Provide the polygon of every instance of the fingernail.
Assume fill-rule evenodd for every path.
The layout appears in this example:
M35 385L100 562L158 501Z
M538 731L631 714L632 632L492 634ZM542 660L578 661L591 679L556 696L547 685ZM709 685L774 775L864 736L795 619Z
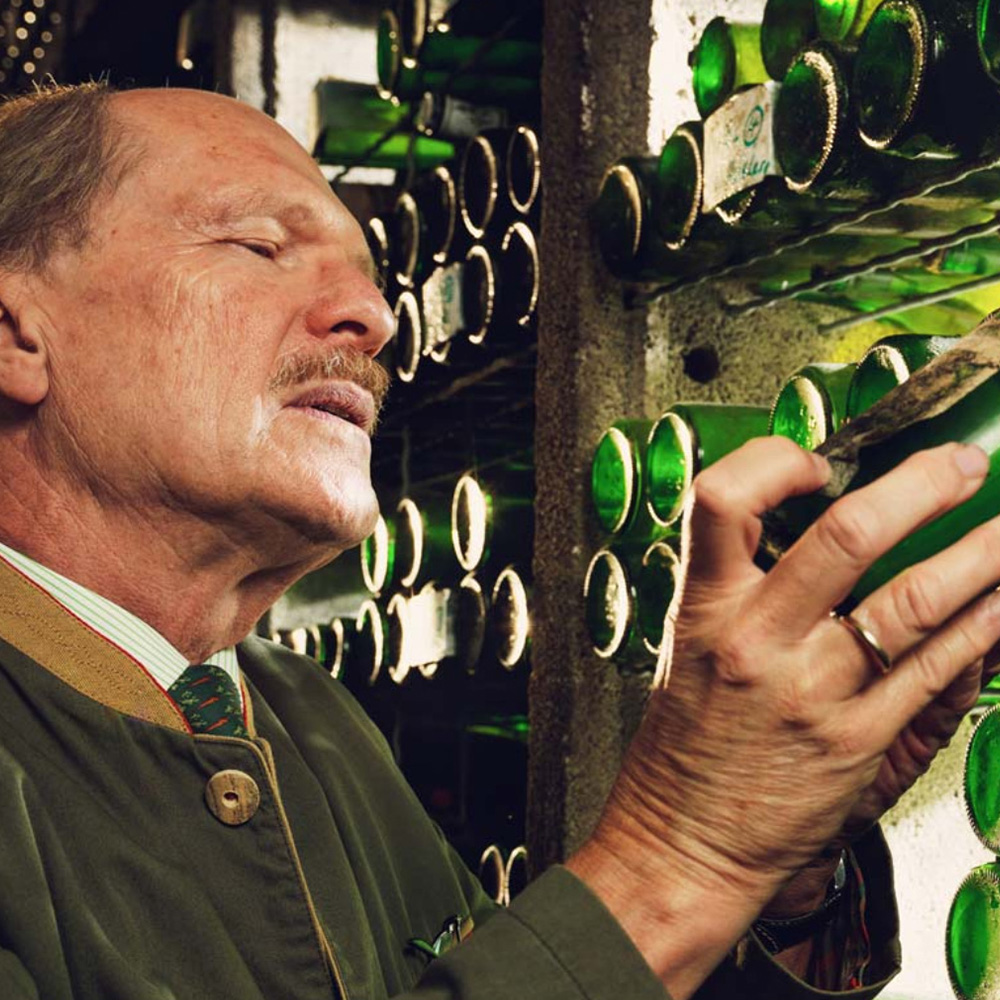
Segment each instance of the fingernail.
M955 463L963 474L970 478L983 478L989 470L989 458L982 449L974 445L962 445L955 452Z

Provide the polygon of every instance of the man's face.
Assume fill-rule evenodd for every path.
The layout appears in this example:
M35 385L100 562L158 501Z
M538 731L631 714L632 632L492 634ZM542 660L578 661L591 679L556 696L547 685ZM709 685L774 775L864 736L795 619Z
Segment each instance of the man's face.
M216 524L234 547L252 545L280 554L295 539L344 549L369 532L378 508L369 477L372 396L381 397L385 383L370 361L392 333L392 314L371 280L372 264L360 228L332 193L308 154L270 119L229 99L193 91L138 91L113 97L114 114L147 145L147 152L115 193L96 208L91 239L83 251L59 253L41 287L52 382L39 416L45 439L60 464L107 504L123 506L152 521L179 511ZM332 355L340 365L323 370Z

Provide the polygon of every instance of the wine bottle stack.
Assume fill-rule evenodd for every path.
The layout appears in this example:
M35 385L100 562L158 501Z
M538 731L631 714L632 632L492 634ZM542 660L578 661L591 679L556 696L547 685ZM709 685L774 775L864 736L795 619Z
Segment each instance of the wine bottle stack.
M976 867L963 881L955 895L948 916L946 928L946 957L949 976L955 995L961 1000L990 996L996 991L996 976L1000 961L1000 860ZM978 719L967 748L964 773L964 797L970 825L983 846L993 855L1000 855L1000 801L997 765L1000 743L1000 708L995 704Z
M615 662L622 670L646 670L654 667L663 637L665 618L679 583L682 513L692 480L698 472L753 437L767 434L768 411L764 408L704 403L687 403L674 405L656 420L619 420L605 432L594 451L591 472L591 495L596 519L606 539L589 563L583 587L586 622L595 655Z
M974 237L991 230L1000 204L1000 6L993 0L768 0L760 24L734 23L718 16L708 24L689 57L695 103L701 118L678 124L657 154L626 154L606 169L592 216L600 253L611 272L626 281L669 284L735 265L764 295L785 292L886 258L915 258L883 284L876 274L845 287L825 286L820 295L862 310L885 295L892 301L960 286L973 273L949 269L944 255L926 256L927 245L966 231ZM975 277L997 276L988 241L976 265Z
M326 80L317 89L318 138L314 155L329 165L390 167L398 171L394 205L365 221L369 244L395 314L397 330L387 354L402 394L425 393L506 353L531 351L540 282L537 240L541 178L539 100L541 6L538 0L519 0L509 6L468 1L402 0L380 14L377 38L378 87Z
M458 478L450 496L428 491L399 499L392 518L380 517L375 529L355 553L346 553L328 567L303 579L289 594L303 624L274 631L272 639L312 657L356 691L396 689L422 680L463 693L478 692L481 702L497 708L496 694L503 692L502 701L523 711L530 660L531 569L534 483L532 466L511 465L482 474L467 472ZM338 613L320 622L307 619L312 607L328 611L333 605Z
M676 404L657 420L620 420L606 431L595 449L592 466L592 502L597 521L608 538L591 560L583 587L586 619L595 653L625 669L648 669L655 664L665 615L677 589L684 509L695 474L755 436L782 435L811 451L959 341L959 336L896 334L877 340L856 363L817 362L801 367L784 380L769 409L705 403ZM947 412L898 434L887 444L865 448L861 469L850 485L854 489L892 467L913 451L954 440L976 443L1000 466L1000 447L993 429L1000 406L1000 376L993 376ZM924 526L875 562L852 590L851 600L860 600L912 564L930 556L994 515L1000 504L1000 489L992 476L971 500ZM762 559L777 559L833 501L820 493L791 499L767 515ZM995 681L982 693L981 706L992 704L1000 693Z

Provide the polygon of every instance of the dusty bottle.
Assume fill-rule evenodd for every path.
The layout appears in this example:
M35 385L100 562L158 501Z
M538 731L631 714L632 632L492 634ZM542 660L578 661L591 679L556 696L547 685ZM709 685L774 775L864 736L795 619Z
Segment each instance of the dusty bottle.
M767 408L707 403L676 404L662 415L651 430L646 449L646 502L654 522L664 526L672 524L680 514L690 486L698 472L755 437L766 436L769 416Z
M860 40L854 66L852 90L855 98L861 138L872 148L906 157L954 158L977 152L998 119L999 95L984 73L977 47L975 26L976 0L885 0L872 15Z
M949 977L956 997L960 1000L988 1000L996 996L996 971L1000 964L1000 863L993 862L976 868L964 880L956 894L948 915L946 935L946 954Z
M800 368L784 384L776 397L770 413L769 433L788 437L804 448L811 450L817 447L840 427L846 418L848 392L857 366L851 363L845 364L817 363Z

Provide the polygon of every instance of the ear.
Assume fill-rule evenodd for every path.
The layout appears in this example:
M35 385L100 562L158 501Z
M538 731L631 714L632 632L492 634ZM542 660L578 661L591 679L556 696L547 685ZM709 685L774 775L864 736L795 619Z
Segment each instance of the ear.
M25 303L23 309L12 305L22 298L13 286L20 283L16 277L6 276L0 282L0 402L4 400L25 406L37 406L46 398L49 388L48 354L40 324L34 320L40 314Z

